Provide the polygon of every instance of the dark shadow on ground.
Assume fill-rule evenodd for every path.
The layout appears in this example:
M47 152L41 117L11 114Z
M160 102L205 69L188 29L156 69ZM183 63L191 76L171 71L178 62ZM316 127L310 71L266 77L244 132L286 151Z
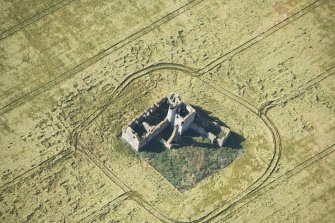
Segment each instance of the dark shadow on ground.
M218 123L223 126L228 127L226 124L217 117L215 116L213 116L213 112L206 110L200 106L197 106L192 104L191 106L196 109L197 113L199 113L201 115L207 116L212 120Z
M164 143L159 142L159 141L155 139L151 141L146 145L140 149L140 152L147 152L156 153L160 153L166 150L166 147L162 144Z
M242 144L245 140L245 138L241 135L237 133L233 132L232 131L229 137L225 143L225 147L231 148L234 149L242 149Z
M209 149L218 147L220 146L214 145L208 140L207 143L200 143L192 139L195 137L200 137L202 136L198 133L192 130L187 130L189 131L185 132L182 138L182 145L179 147L177 148L181 148L184 146L192 146L192 145L196 147L209 148ZM230 135L224 145L224 147L227 147L235 149L242 149L242 144L245 140L245 138L241 135L232 131L231 131Z
M210 141L205 139L201 142L194 140L194 137L201 137L200 134L199 134L192 130L187 130L182 137L182 141L180 145L175 146L171 149L181 149L185 147L204 148L211 149L220 148L219 146L215 145L213 145ZM241 135L237 133L233 132L232 131L224 146L225 147L235 149L242 149L242 144L245 140L245 138ZM160 153L168 149L159 141L157 140L153 140L150 142L145 146L140 149L140 152L147 152Z
M190 147L199 148L203 148L212 149L217 148L220 146L214 145L209 141L205 139L201 142L193 140L196 137L201 137L200 134L192 130L189 130L183 134L181 144L173 147L173 149L181 149L186 146ZM242 149L242 144L245 139L243 136L231 130L230 135L225 144L224 147L235 149ZM141 149L141 151L146 152L150 152L159 153L165 151L165 146L158 140L153 140ZM209 119L218 123L221 125L230 128L226 124L217 118L210 115L212 113L198 106L192 105L197 111L200 115L208 117ZM164 138L166 141L172 132L172 128L168 128L156 137L158 138Z
M245 138L241 135L232 131L223 148L212 144L209 139L202 137L196 132L192 130L189 130L183 134L181 143L172 149L168 149L158 140L154 139L141 149L138 154L145 160L172 184L182 192L191 188L201 180L232 164L239 154L242 154L242 146ZM198 106L191 105L202 115L206 116L220 124L227 127L228 126L217 118L210 116L211 112L205 110ZM167 129L158 136L166 140L171 135L172 129Z

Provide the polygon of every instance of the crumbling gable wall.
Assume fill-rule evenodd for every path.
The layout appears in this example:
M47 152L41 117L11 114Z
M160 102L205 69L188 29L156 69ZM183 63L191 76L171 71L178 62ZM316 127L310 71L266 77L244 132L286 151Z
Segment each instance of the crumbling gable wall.
M172 134L167 141L160 139L168 149L174 144L179 142L182 134L190 128L191 128L202 135L210 139L212 143L222 146L228 137L230 132L228 128L221 126L221 129L226 132L225 136L221 138L202 127L201 128L201 123L195 123L196 114L196 110L191 106L181 101L181 99L178 94L173 93L162 99L151 107L146 110L140 115L131 121L123 130L121 137L131 145L137 151L144 146L168 127L174 128ZM214 121L212 125L218 125Z

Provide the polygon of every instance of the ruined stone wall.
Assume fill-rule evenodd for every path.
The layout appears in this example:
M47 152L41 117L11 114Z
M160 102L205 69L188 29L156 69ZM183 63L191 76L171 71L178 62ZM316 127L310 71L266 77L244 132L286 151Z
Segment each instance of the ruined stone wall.
M191 106L182 102L179 96L172 93L169 97L162 99L146 110L139 116L129 123L125 130L123 130L122 137L125 140L137 151L149 142L158 135L169 126L174 127L174 131L168 141L163 141L166 146L170 147L172 142L176 140L180 136L191 127L194 130L198 132L202 135L209 138L212 143L218 143L221 147L228 137L230 132L227 128L219 126L215 122L214 124L223 131L228 133L225 137L221 138L211 132L206 131L202 126L195 123L196 110ZM155 125L149 121L145 122L146 118L150 118L150 116L158 110L163 103L168 103L169 107L166 116L159 124ZM178 111L179 107L181 109L185 109L188 111L182 110ZM165 107L163 108L165 112Z
M138 150L141 146L140 138L138 136L133 130L130 126L128 126L123 130L122 135L121 137L126 141L136 150Z
M169 121L166 119L165 119L156 126L152 128L150 132L147 133L144 137L145 142L149 142L150 141L160 133L166 128L169 126Z
M178 124L179 128L178 132L181 134L189 129L190 125L193 123L195 116L195 112L194 112L192 113L191 113L185 117L183 118L180 116L176 116L175 122L174 125L177 126Z
M174 122L174 121L176 114L177 108L172 108L170 107L168 111L167 118L169 122Z

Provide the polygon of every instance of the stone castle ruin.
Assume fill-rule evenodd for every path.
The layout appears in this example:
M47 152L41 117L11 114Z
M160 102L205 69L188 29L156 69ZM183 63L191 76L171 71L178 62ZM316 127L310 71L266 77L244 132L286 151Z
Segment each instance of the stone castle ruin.
M182 101L179 95L175 93L172 93L166 97L165 97L134 119L124 127L121 138L130 144L134 150L139 151L144 146L152 140L156 138L164 144L166 148L170 148L181 143L183 133L190 129L209 139L212 144L223 146L230 134L230 129L221 125L216 122L211 120L207 117L202 117L196 109Z

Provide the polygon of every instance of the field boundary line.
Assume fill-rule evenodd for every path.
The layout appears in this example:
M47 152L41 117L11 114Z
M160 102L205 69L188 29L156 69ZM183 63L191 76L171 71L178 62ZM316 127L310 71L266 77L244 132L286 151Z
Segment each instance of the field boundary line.
M46 8L40 12L28 18L6 30L0 34L0 42L7 38L7 37L11 36L22 29L32 24L46 16L51 14L56 11L71 3L76 0L63 0L51 6Z

